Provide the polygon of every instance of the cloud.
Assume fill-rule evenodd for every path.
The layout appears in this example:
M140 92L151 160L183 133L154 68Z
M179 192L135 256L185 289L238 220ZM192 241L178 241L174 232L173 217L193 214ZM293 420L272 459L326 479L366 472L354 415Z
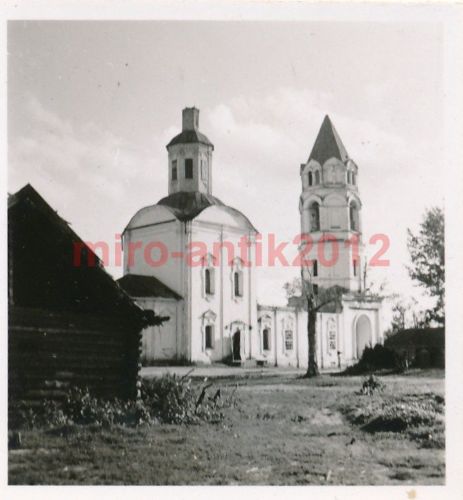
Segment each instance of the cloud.
M204 110L201 127L212 139L216 147L214 161L214 193L227 203L243 211L263 234L275 233L278 241L291 240L300 230L298 203L301 189L299 170L300 164L306 162L324 116L329 113L347 149L359 166L360 193L363 201L363 223L366 252L369 258L379 250L379 244L370 244L370 238L377 233L386 234L390 242L386 257L390 259L390 267L370 269L370 278L379 281L388 280L391 289L420 298L422 294L410 282L404 264L409 261L406 245L406 229L417 225L426 206L441 203L443 196L443 182L436 174L437 149L424 146L412 134L400 136L384 125L384 116L372 116L371 120L361 119L339 111L331 112L332 96L304 90L281 88L255 98L239 97L227 103ZM283 282L298 273L293 268L277 268L261 270L261 281L268 286L259 286L259 297L266 302L284 302Z
M78 126L48 110L32 95L25 100L25 109L28 119L27 135L19 135L9 141L9 189L12 193L27 183L31 183L60 214L71 223L80 236L90 241L104 240L113 243L116 231L120 233L142 199L149 199L149 188L153 181L150 175L150 157L144 152L137 151L122 139L100 128L90 121Z
M331 94L282 87L255 97L236 96L231 101L201 109L200 128L215 144L213 166L214 194L228 204L242 211L264 235L275 234L277 241L290 241L300 230L298 203L301 189L299 168L307 159L325 114L330 115L347 149L359 166L359 179L363 208L364 239L367 253L372 255L378 247L369 244L369 238L377 232L387 234L391 242L387 255L391 261L390 268L373 270L371 276L378 281L388 278L392 289L419 296L408 278L404 265L408 258L405 241L406 229L417 225L426 206L441 203L443 190L436 168L438 151L432 146L423 146L413 135L401 136L386 126L384 116L372 115L371 119L357 118L340 110ZM133 214L142 207L155 202L167 193L167 154L164 145L179 132L179 127L167 124L158 136L152 138L146 148L137 147L108 130L104 130L91 121L77 124L49 110L32 95L25 102L28 124L27 132L11 138L9 145L9 187L12 192L28 182L32 183L64 218L70 221L81 236L91 241L104 240L112 242L116 233L121 232ZM278 266L259 270L259 300L268 303L284 303L286 299L282 285L298 273L298 269ZM286 254L291 261L297 247L290 243ZM115 275L121 275L121 269L113 269Z

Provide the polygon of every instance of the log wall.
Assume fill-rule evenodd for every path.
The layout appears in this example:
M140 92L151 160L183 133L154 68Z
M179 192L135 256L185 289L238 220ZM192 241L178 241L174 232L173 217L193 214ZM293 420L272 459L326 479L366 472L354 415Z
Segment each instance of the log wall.
M72 386L88 387L95 395L107 398L136 398L141 344L141 332L134 330L134 325L116 316L91 315L82 313L52 312L27 308L9 307L9 398L15 400L59 399L64 396L67 389Z

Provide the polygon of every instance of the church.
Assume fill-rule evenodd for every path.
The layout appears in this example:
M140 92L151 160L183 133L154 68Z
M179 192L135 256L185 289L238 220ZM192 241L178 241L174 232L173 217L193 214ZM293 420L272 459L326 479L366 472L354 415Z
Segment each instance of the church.
M140 209L131 219L122 234L124 257L124 275L119 281L120 286L142 307L168 319L161 325L148 327L143 331L142 362L147 365L159 362L183 363L187 362L208 364L222 362L244 366L254 365L306 367L308 358L307 313L296 299L285 307L257 304L256 249L257 230L247 216L212 195L214 145L199 129L199 109L186 107L182 113L182 130L166 146L168 154L168 195L155 204ZM384 341L381 326L381 301L362 292L363 251L361 225L361 203L358 187L358 167L349 156L329 118L325 117L308 160L300 169L302 185L299 207L302 233L310 235L314 249L305 256L311 261L311 281L315 287L342 286L347 292L343 294L341 307L323 309L317 315L317 356L320 369L339 369L354 363L361 355L365 347ZM330 245L336 244L339 253L334 263L320 262L318 245L324 243L328 234Z

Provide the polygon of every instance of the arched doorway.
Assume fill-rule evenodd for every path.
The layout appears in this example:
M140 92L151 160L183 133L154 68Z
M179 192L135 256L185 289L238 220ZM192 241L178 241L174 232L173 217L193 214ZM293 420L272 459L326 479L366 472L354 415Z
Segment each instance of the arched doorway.
M366 315L362 315L357 321L356 326L356 351L357 359L360 359L365 348L366 347L372 344L372 334L371 321Z
M241 361L241 333L239 329L238 329L234 332L233 336L232 349L233 361Z

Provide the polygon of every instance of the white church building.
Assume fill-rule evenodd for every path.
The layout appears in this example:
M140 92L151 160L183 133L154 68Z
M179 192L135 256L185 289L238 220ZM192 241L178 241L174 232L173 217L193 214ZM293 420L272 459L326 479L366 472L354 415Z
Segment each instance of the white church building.
M298 303L284 307L265 306L257 304L256 247L256 229L245 215L212 196L213 158L214 145L199 130L199 109L185 108L182 115L182 131L168 143L168 195L155 204L139 209L123 231L124 275L118 282L141 306L167 318L161 326L148 327L143 333L142 360L147 365L163 361L203 363L226 362L242 365L257 363L273 366L306 367L308 358L307 313ZM317 349L319 368L336 369L354 363L367 346L383 341L380 319L381 302L360 293L362 285L361 273L362 263L361 203L357 186L358 168L348 155L330 120L326 116L307 162L301 166L302 192L300 199L301 232L309 234L314 242L314 254L306 254L313 261L312 282L323 287L339 285L350 291L343 296L342 306L335 310L325 309L317 315ZM338 242L339 254L334 265L325 265L317 260L316 248L319 241L324 241L328 233L331 246L334 239ZM359 244L344 245L346 239Z

